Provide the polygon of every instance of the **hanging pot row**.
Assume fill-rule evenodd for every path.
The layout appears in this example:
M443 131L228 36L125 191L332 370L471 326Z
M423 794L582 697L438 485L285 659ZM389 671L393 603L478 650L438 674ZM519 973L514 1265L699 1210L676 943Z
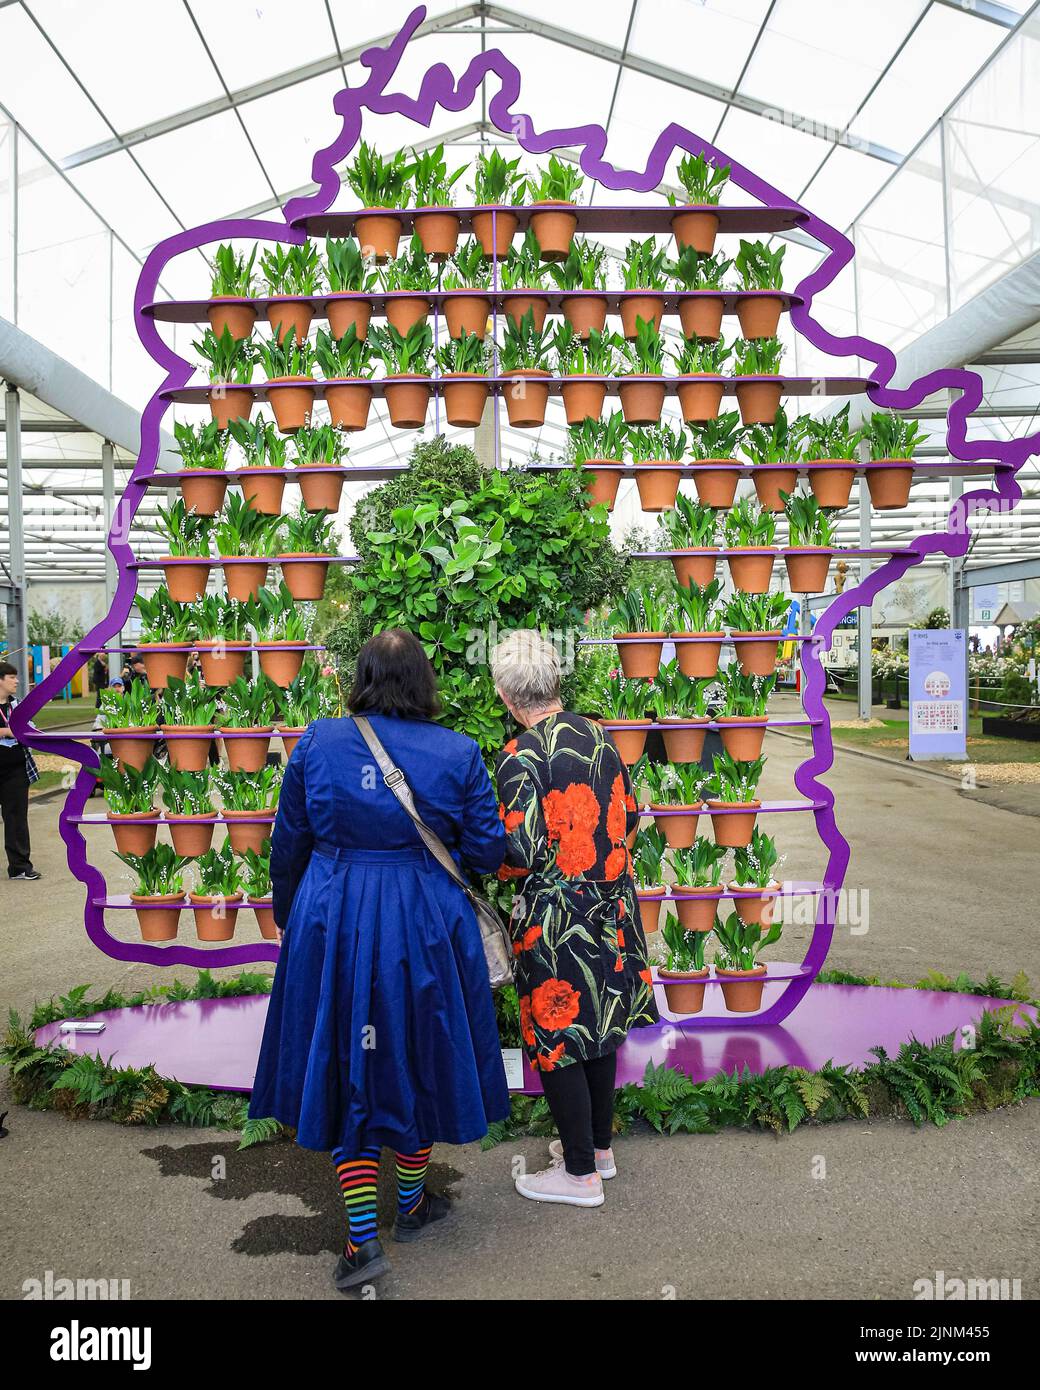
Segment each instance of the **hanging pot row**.
M313 552L297 552L292 554L253 558L199 559L185 563L182 557L162 557L167 588L171 599L180 603L190 603L202 598L206 592L210 569L223 569L227 596L243 602L256 597L259 590L266 582L271 565L279 565L291 596L298 601L318 601L323 597L331 558L328 554Z
M130 898L136 909L142 938L145 942L163 942L177 939L181 911L189 904L194 912L197 938L201 941L227 941L233 938L240 910L253 910L263 939L276 940L277 936L270 898L244 901L241 892L222 899L191 893L186 901L184 894L149 895L131 894Z
M106 818L112 830L117 853L143 855L155 846L160 820L169 829L175 853L185 858L198 858L211 848L218 815L216 810L198 814L179 814L167 812L160 817L157 810L119 815L108 812ZM224 810L218 814L225 818L232 851L241 855L250 850L258 854L262 852L263 842L270 837L274 821L274 812Z
M160 736L168 739L168 755L173 766L183 770L202 770L207 766L209 748L214 737L221 736L230 771L256 771L263 766L270 746L270 738L264 739L263 734L278 735L282 741L286 758L290 756L306 728L281 725L248 731L261 734L261 738L249 739L242 737L242 732L223 731L217 726L194 729L190 726L165 724L144 726L105 728L104 735L118 764L141 771L154 753L154 743ZM249 752L249 745L254 743L264 751L257 763L257 755ZM177 748L182 743L191 746L183 755ZM200 743L203 747L201 759L198 750ZM170 737L187 733L188 737Z
M253 509L267 515L281 514L283 496L288 474L265 467L244 467L233 470L230 477L227 472L201 468L189 470L180 479L180 489L186 509L204 517L217 516L223 507L228 486L232 478L239 484L246 500ZM341 469L319 464L297 464L291 474L299 484L304 508L311 513L321 511L338 512L346 473Z
M702 633L680 632L669 633L663 632L615 633L622 670L626 678L655 679L660 668L663 646L666 641L675 641L677 663L682 674L692 678L708 678L717 675L723 643L729 642L733 644L741 671L746 675L767 676L775 672L778 659L777 647L785 636L779 629L766 632L714 632Z

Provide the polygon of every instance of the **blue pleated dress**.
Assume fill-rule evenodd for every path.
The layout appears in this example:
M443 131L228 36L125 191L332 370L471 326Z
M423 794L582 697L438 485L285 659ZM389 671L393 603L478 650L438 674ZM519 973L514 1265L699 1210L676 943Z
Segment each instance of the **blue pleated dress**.
M509 1100L479 927L464 894L426 851L411 820L386 786L355 724L347 719L318 720L299 741L286 767L273 835L271 866L275 919L284 930L249 1112L253 1118L272 1116L297 1130L297 1143L317 1151L341 1147L351 1154L374 1143L407 1153L433 1142L463 1143L478 1139L509 1112ZM475 741L430 722L372 715L371 724L412 787L418 810L464 868L486 873L501 866L506 842L492 786Z

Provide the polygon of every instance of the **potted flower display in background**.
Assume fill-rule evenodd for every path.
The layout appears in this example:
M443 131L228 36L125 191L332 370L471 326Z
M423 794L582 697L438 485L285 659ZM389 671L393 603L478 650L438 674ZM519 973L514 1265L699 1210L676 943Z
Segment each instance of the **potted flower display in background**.
M229 841L234 852L243 856L248 849L259 854L272 831L281 783L281 769L273 766L262 766L255 771L219 771L214 776L214 781L221 798L223 816L227 824Z
M491 298L486 292L491 283L492 267L485 257L479 242L471 238L460 246L444 273L442 282L445 292L442 303L449 337L458 339L465 332L483 340L486 336L488 322L492 312Z
M671 227L680 254L688 247L699 255L709 256L713 253L720 220L717 212L712 211L718 204L730 173L730 165L719 167L702 155L686 155L678 164L678 176L686 201L682 205L674 192L668 194L668 202L677 209L671 220Z
M624 354L629 370L621 378L618 389L625 420L630 425L650 425L659 423L667 389L663 378L664 366L664 350L660 331L653 323L637 320L635 339L625 342Z
M750 842L761 802L756 798L756 791L764 766L764 758L739 762L724 752L714 755L709 789L713 794L708 797L707 805L712 815L713 831L717 847L733 848L745 846Z
M788 495L784 493L782 497L789 527L789 544L783 551L790 587L795 593L820 593L825 589L835 538L835 524L813 496L796 493Z
M172 678L183 679L187 665L189 647L194 639L194 626L191 611L187 606L172 602L164 587L160 586L149 596L138 594L134 601L141 619L142 629L137 645L144 659L148 683L153 690L164 689Z
M621 412L615 412L602 419L587 419L570 428L568 439L568 458L584 475L591 505L605 505L608 511L613 509L623 469L628 430Z
M234 338L226 326L219 337L208 327L201 339L193 344L200 357L208 364L207 371L210 383L209 402L213 419L219 430L225 430L234 420L248 420L253 407L253 393L251 385L256 357L256 350L251 342Z
M658 966L658 977L663 985L667 1007L671 1013L678 1015L691 1015L701 1012L704 1002L705 982L710 972L705 963L705 949L710 932L686 930L676 917L668 913L661 928L665 963Z
M604 723L622 726L610 728L609 732L624 762L630 767L638 762L644 750L647 734L652 722L646 713L648 696L644 681L616 674L604 684L600 698L600 717Z
M106 819L111 827L117 852L121 854L143 855L155 845L157 828L154 802L160 774L160 764L151 755L140 770L128 764L121 766L113 757L102 754L95 774L104 793L106 804Z
M199 515L211 517L220 512L229 482L224 473L226 466L227 435L214 419L200 426L195 427L181 422L174 422L173 427L182 469L190 475L179 479L181 495L186 509Z
M109 688L101 691L99 697L99 710L110 751L121 768L132 768L137 771L143 770L153 755L155 738L158 728L158 708L155 696L147 683L135 680L123 689Z
M328 336L338 343L353 327L357 340L365 340L372 313L371 296L378 286L378 275L353 238L330 239L325 242L325 276L328 288L325 310L329 326Z
M224 941L232 939L243 893L241 885L242 875L241 867L233 854L230 841L226 840L220 849L210 849L193 863L199 886L188 894L194 915L198 939L204 941Z
M622 596L608 618L618 649L623 672L628 678L654 678L658 672L663 644L669 632L673 615L668 604L651 590L631 588Z
M242 885L247 895L249 907L253 909L262 937L269 940L278 939L272 905L270 871L270 840L264 840L259 852L247 848L242 854Z
M168 756L171 767L183 771L200 771L206 768L214 732L217 701L215 693L201 680L197 673L188 673L185 679L171 677L161 699L163 715L160 732L168 742Z
M465 164L449 174L444 156L444 144L432 148L421 152L413 149L412 181L416 208L414 228L425 254L435 261L444 260L453 255L456 249L460 228L460 218L450 209L454 200L453 187L467 170Z
M227 685L243 674L246 653L249 645L244 604L235 598L218 595L208 595L193 606L195 633L195 647L199 657L202 681L206 686L219 688Z
M722 681L723 709L716 717L724 750L736 761L752 761L761 755L768 719L767 714L768 702L776 684L776 676L746 676L735 662L727 670Z
M301 601L318 601L323 597L329 568L329 558L337 553L338 541L331 521L324 511L310 513L301 502L299 512L283 517L279 533L280 546L277 558L285 582L294 599Z
M737 314L742 336L746 340L769 339L775 338L783 305L783 297L779 292L783 286L782 265L786 248L782 243L774 251L761 241L751 242L741 239L735 265L742 293L737 298Z
M761 425L752 426L745 432L742 443L742 450L753 466L753 480L758 500L763 509L773 512L784 511L783 494L793 492L797 483L799 465L802 459L801 442L805 434L804 417L798 416L791 423L782 405L777 411L771 428Z
M432 308L430 296L437 287L436 273L432 263L428 260L418 236L412 236L404 252L386 263L379 276L386 296L385 313L387 323L405 337L414 324L426 321Z
M517 229L518 217L509 205L520 200L527 177L520 171L520 159L507 160L496 148L487 152L479 151L474 166L474 181L471 187L474 205L488 210L475 212L472 218L473 230L485 256L503 259L507 254Z
M339 508L344 482L342 468L346 449L341 437L333 426L324 424L297 432L292 441L293 451L294 476L299 484L304 509L311 513L335 513Z
M372 346L367 337L360 337L355 326L351 324L337 340L319 328L315 343L315 356L325 380L325 398L333 428L359 432L366 428L373 394L371 380L374 369L371 362ZM298 431L294 443L302 432Z
M782 635L781 623L785 621L790 608L790 600L782 593L756 595L738 591L727 601L723 613L724 622L730 631L740 668L745 675L769 676L775 671L778 657L777 644Z
M775 518L771 512L763 510L751 498L743 497L733 506L724 519L723 528L727 549L726 558L734 588L745 593L760 594L768 592L777 552L772 545L775 539Z
M673 506L677 496L683 468L682 459L685 443L682 433L662 424L643 428L630 428L628 432L628 445L632 461L640 466L635 474L642 510L646 512L661 512Z
M707 705L708 692L716 685L715 678L691 678L682 673L677 660L663 665L649 691L657 722L661 725L667 758L674 763L699 762L703 749L707 725L710 721Z
M603 333L605 326L608 303L606 295L606 253L604 248L584 239L575 239L565 260L550 264L550 274L556 286L562 293L560 307L565 321L579 338L587 338L592 331Z
M684 421L689 424L702 424L716 419L720 411L724 386L722 369L733 350L719 337L715 339L688 339L673 357L677 378L676 393Z
M904 508L908 502L913 473L912 459L915 449L927 441L928 435L918 431L918 421L905 419L886 412L874 412L863 432L869 447L872 463L866 466L866 476L872 505L880 511ZM889 466L898 461L907 461L907 466L902 468Z
M314 346L309 339L299 340L289 335L281 345L274 339L256 344L256 355L266 374L266 395L274 414L278 429L283 433L291 434L310 423L316 392L313 373L315 364Z
M703 800L702 791L707 776L697 763L674 763L655 764L647 762L642 765L639 786L649 804L649 808L670 849L690 848L696 837L697 819L702 809Z
M783 887L774 875L784 860L778 854L774 839L756 827L749 844L734 850L734 878L729 887L741 895L734 898L734 907L741 920L746 923L756 923L765 929L771 925L777 897Z
M622 267L623 284L626 294L621 298L620 308L623 332L626 339L634 339L637 335L637 327L640 319L661 329L665 302L665 291L669 288L666 271L667 251L658 247L653 236L642 241L632 239L628 242Z
M715 510L680 492L676 497L673 508L663 512L659 520L669 548L676 581L682 585L693 583L703 586L711 583L715 576L718 551L717 538L718 516Z
M690 448L693 476L698 498L702 504L719 509L730 508L734 499L739 478L739 466L735 456L744 434L737 411L720 414L717 419L690 428Z
M528 309L519 323L509 319L505 324L503 341L499 357L499 367L502 378L512 378L502 384L510 426L520 428L540 427L544 422L549 393L549 365L552 330L546 327L541 330L536 328L532 309Z
M254 508L246 499L231 495L214 527L214 539L223 569L227 593L230 598L244 602L253 597L266 581L271 563L279 547L280 515L267 515Z
M244 421L234 422L230 429L231 437L241 450L246 463L235 470L235 478L241 489L245 503L256 512L269 516L280 515L285 479L288 441L279 437L275 425L260 415L255 422Z
M256 644L262 672L281 688L289 686L299 673L308 644L307 625L302 615L297 612L292 595L283 581L276 592L264 587L249 604L249 621L258 635Z
M672 851L668 856L669 864L674 876L675 902L680 922L686 930L707 933L714 926L716 909L723 890L721 880L722 866L727 853L726 847L702 837L694 840L690 847Z
M854 477L861 431L851 429L849 422L850 402L831 417L803 417L804 457L810 464L808 475L811 490L820 506L827 509L839 510L847 506ZM826 466L812 467L813 463Z
M294 340L300 346L308 337L314 313L313 299L323 290L324 269L316 246L309 240L300 245L286 246L276 243L262 254L261 270L265 279L268 301L267 318L277 344L283 348Z
M212 801L209 769L205 765L199 771L186 771L173 767L164 767L161 777L162 798L164 807L164 821L170 832L174 850L185 861L196 858L209 850L212 844L217 813Z
M542 333L550 302L543 284L550 267L543 261L539 244L533 230L529 227L519 248L511 247L500 269L501 288L506 292L503 298L503 309L507 321L518 327L528 312L533 316L535 333Z
M256 773L264 767L273 733L277 693L264 673L253 682L241 677L226 688L220 703L220 736L229 769L235 773Z
M724 307L725 277L734 262L720 255L700 255L688 245L676 259L667 265L668 274L679 297L678 305L681 330L685 338L710 340L720 338Z
M279 694L277 731L281 736L286 757L290 755L309 724L318 718L329 717L338 712L339 700L335 682L332 676L324 676L315 662L307 660L293 681Z
M664 855L667 847L665 839L657 826L639 828L632 854L633 865L632 870L636 886L643 930L648 935L657 931L663 899L667 890L664 880Z
M144 855L122 854L118 856L136 875L137 885L130 898L136 909L142 940L149 942L159 942L176 939L181 908L185 905L183 871L188 861L177 854L173 846L165 843L158 843Z
M370 336L386 370L384 392L392 426L401 429L419 429L424 427L432 389L430 378L433 333L429 323L422 321L414 324L405 336L389 324L371 330Z
M577 195L584 181L583 173L550 154L548 166L538 171L537 176L527 180L527 196L533 208L530 224L540 246L543 259L553 261L564 260L569 253L577 224L577 215L571 210L577 202Z
M763 990L767 967L757 959L759 951L780 938L781 924L774 923L763 937L763 929L758 923L744 923L735 910L724 922L720 919L716 924L716 952L714 962L716 977L723 981L722 990L727 1009L731 1012L753 1012L761 1007Z
M436 357L446 415L449 424L456 427L476 428L480 424L490 390L488 375L490 367L489 349L483 337L463 330L459 335L438 346Z
M236 253L231 244L221 244L214 255L214 271L211 279L210 300L207 317L214 334L219 340L226 328L233 339L244 340L250 337L256 322L257 310L251 302L256 292L253 270L258 248L254 243L247 258L245 253Z
M610 376L613 372L620 340L616 334L607 334L592 328L584 339L565 321L556 328L554 338L558 373L563 379L561 389L568 425L579 425L586 419L598 419L606 399L607 381L591 379Z
M674 585L675 605L674 616L682 628L670 634L675 642L677 659L681 673L688 678L714 678L718 668L724 636L722 629L722 617L717 607L722 588L722 581L716 578L703 587L694 583Z
M364 256L381 262L396 256L404 222L397 211L407 205L411 195L410 182L414 169L402 150L384 160L366 141L360 141L354 161L344 171L347 182L361 204L361 210L355 218L354 231Z
M739 338L734 345L736 382L735 390L742 420L745 425L764 424L773 425L785 384L779 370L784 349L778 338L772 337L750 341Z
M205 594L210 568L210 535L212 527L212 518L188 511L182 498L177 498L167 508L157 507L158 529L168 542L167 554L162 557L166 586L171 598L178 602L192 602ZM190 559L198 563L183 563Z

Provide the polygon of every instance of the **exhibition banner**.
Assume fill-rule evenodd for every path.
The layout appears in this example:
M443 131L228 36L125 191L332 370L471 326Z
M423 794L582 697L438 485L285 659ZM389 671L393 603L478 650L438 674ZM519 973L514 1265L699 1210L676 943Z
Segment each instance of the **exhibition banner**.
M909 755L912 760L943 758L966 759L967 697L966 632L960 629L929 629L909 631L909 694L910 698Z

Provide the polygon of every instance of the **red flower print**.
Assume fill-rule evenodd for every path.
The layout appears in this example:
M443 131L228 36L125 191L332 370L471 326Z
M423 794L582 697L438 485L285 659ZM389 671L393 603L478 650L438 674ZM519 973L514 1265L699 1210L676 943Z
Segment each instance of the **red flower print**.
M509 754L515 754L517 750L517 741L515 738L508 741L503 747L503 751Z
M527 951L533 948L537 941L541 938L543 930L541 925L535 925L527 930L521 940L520 946L521 950Z
M544 1072L552 1071L565 1052L565 1046L562 1042L550 1052L536 1054L532 1064L535 1069L540 1068Z
M550 842L559 842L555 862L566 877L576 877L595 865L597 856L593 835L599 820L600 807L593 789L585 783L571 783L563 793L553 788L544 799L542 805Z
M634 797L630 792L625 797L625 806L627 811L633 812L637 810L637 806Z
M536 1039L532 1023L531 1012L531 997L526 995L519 998L520 1028L523 1040L530 1048L536 1046Z
M500 802L498 806L498 816L500 820L504 822L506 814L504 803Z
M534 1021L540 1027L548 1031L558 1031L567 1027L578 1017L579 1011L580 992L575 990L568 982L551 977L533 990L531 997L531 1009Z
M496 871L496 877L501 881L507 881L511 879L522 877L528 874L529 870L525 867L515 867L504 864Z
M640 977L648 987L652 986L652 974L651 970L647 968L648 969L643 969L638 972Z
M620 772L615 778L612 786L606 821L607 831L611 841L615 843L622 841L626 835L625 790L622 776Z
M508 812L503 818L505 831L511 832L524 822L524 814L519 811Z
M616 960L614 966L614 973L619 973L623 971L623 962L621 956L619 955Z
M622 847L616 847L607 856L604 867L604 875L606 880L615 880L626 870L628 857L626 849Z
M623 931L619 928L617 932L617 945L619 950L624 949L625 943Z
M623 899L619 899L617 904L618 910L618 914L619 919L624 919L627 915L627 906Z

